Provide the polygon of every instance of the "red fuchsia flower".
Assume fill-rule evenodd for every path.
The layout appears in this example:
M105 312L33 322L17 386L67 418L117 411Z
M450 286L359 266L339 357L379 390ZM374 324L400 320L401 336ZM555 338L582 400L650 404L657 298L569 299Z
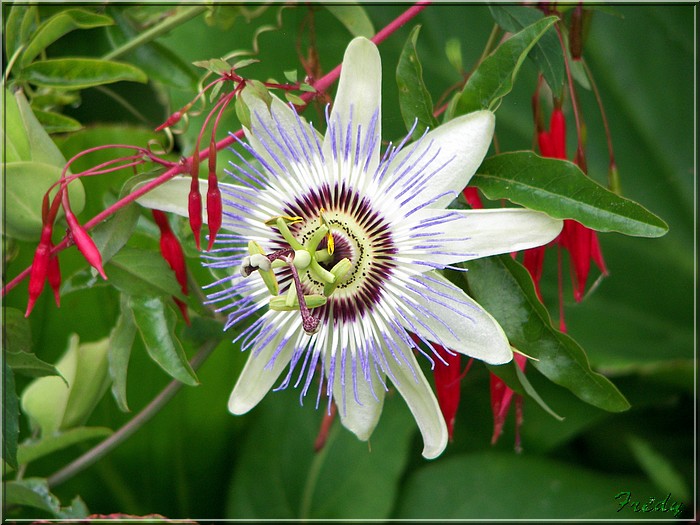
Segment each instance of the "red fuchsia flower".
M201 194L199 190L199 180L198 176L199 170L199 151L195 150L190 168L191 176L191 181L190 190L188 196L188 214L190 227L193 233L197 249L200 250L200 234L202 223L202 211Z
M207 218L209 233L209 239L207 251L211 251L222 222L222 205L221 194L218 185L218 179L216 173L216 150L214 137L212 135L211 144L209 150L208 166L209 170L208 177L207 202Z
M60 267L58 259L58 255L49 258L48 269L48 280L49 284L52 289L57 307L60 307L60 296L61 274ZM49 254L53 248L53 243L50 243L49 248Z
M607 276L607 270L601 251L596 232L573 220L565 220L562 232L554 242L569 252L572 265L572 278L574 299L579 303L583 298L590 268L590 261L593 260L603 274ZM566 120L561 108L555 108L551 114L549 131L539 130L537 136L540 153L545 157L561 159L566 159ZM539 284L542 273L545 245L525 251L523 263L533 278L538 295L541 299ZM583 158L577 158L577 164L583 169ZM564 328L562 319L562 329Z
M36 301L42 292L46 281L49 265L51 246L52 224L44 224L39 243L35 252L31 268L29 283L28 287L29 297L27 308L25 313L25 317L29 316L33 308Z
M496 443L502 432L506 417L509 411L512 401L515 400L516 406L516 415L515 436L516 450L520 450L520 441L519 430L522 424L522 396L518 395L511 389L495 374L491 374L490 381L491 406L494 419L494 428L491 440L492 445ZM524 371L528 358L520 354L514 354L514 359L519 368Z
M183 251L180 243L170 227L166 214L162 211L153 209L152 214L161 234L160 239L160 250L163 257L175 274L176 279L180 285L183 294L188 296L188 287L186 265ZM177 297L173 298L188 325L190 322L186 304Z
M70 209L66 209L66 219L68 223L71 237L79 250L83 255L89 264L95 268L106 281L107 277L102 266L102 260L100 252L94 242L79 222Z

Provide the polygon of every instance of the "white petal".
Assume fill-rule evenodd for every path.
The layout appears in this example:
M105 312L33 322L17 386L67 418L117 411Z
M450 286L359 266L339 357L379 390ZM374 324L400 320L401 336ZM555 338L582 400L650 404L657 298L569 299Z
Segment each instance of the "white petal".
M305 175L308 169L300 170L293 169L295 165L302 164L306 166L307 156L313 156L320 159L320 150L323 137L313 128L288 105L272 94L272 103L269 108L263 100L248 90L243 90L242 95L243 99L250 111L251 119L251 129L244 128L247 140L254 150L264 161L269 171L280 183L291 176L295 178ZM299 190L299 185L290 181L289 189Z
M523 250L546 244L556 238L561 231L563 224L561 220L551 218L544 213L521 208L502 208L498 209L468 210L446 210L424 209L414 214L416 221L409 235L415 236L410 242L412 247L408 249L415 260L433 262L445 265L493 255Z
M402 324L409 330L454 351L476 358L491 364L501 364L509 362L513 355L507 338L498 322L475 301L437 272L430 272L410 278L400 290L393 291L397 295L405 295Z
M346 368L344 381L342 375L342 363L336 363L336 371L334 379L333 394L343 426L350 430L361 440L365 441L369 439L379 420L382 411L385 394L385 390L378 379L371 386L363 376L358 364L356 380L357 385L353 386L352 368L351 358L348 351L346 355Z
M436 398L411 350L401 344L402 350L407 363L402 361L400 366L385 346L383 350L392 375L395 379L393 383L406 402L416 421L423 437L424 447L422 454L427 459L434 459L443 452L447 444L448 434L446 425Z
M291 359L294 348L292 342L295 338L283 329L285 322L281 321L281 327L277 329L277 334L256 354L257 348L253 349L235 386L229 399L228 408L231 413L238 415L244 414L256 406L272 387ZM283 345L272 366L268 367L270 360L280 348L280 343ZM276 318L274 322L280 322Z
M381 83L382 73L380 56L375 44L363 37L357 37L351 41L345 52L338 87L331 114L329 123L336 131L336 139L344 146L348 123L352 121L350 152L354 155L357 144L357 132L359 127L363 137L360 146L360 157L364 159L363 152L370 156L367 172L372 173L379 162L379 137L381 137ZM332 155L331 137L332 133L326 132L323 148L326 158ZM377 138L372 150L365 149L365 138ZM355 163L360 164L360 159Z
M431 165L437 168L444 165L436 174L432 175L420 192L410 203L411 208L423 203L435 199L429 206L433 208L445 208L467 184L480 165L487 152L493 136L495 124L495 116L491 111L482 110L458 117L432 130L419 142L404 148L393 161L390 170L398 168L408 154L417 159L423 156L430 158L438 151L440 151ZM438 198L438 196L445 193L449 194Z

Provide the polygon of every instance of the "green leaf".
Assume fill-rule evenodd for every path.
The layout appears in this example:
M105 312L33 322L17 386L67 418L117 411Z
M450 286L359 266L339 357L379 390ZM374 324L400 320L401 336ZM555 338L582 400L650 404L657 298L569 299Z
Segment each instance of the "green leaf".
M583 401L608 411L619 412L629 408L629 403L613 384L605 377L591 370L586 354L572 338L553 328L548 312L537 297L532 280L527 270L508 255L478 259L465 263L469 271L464 276L468 281L470 293L502 326L512 345L537 360L532 362L533 366L553 382L568 389Z
M647 475L654 483L658 489L666 493L670 492L680 500L687 502L691 500L690 496L690 492L682 476L667 458L658 451L647 441L635 435L630 435L627 440L630 447L635 458Z
M239 462L234 471L227 504L227 518L240 519L342 520L385 519L390 517L408 458L413 454L420 455L419 444L412 442L418 428L400 396L387 395L382 416L370 439L371 447L344 428L336 417L323 449L315 454L313 444L326 407L324 401L316 411L310 398L300 407L298 392L288 391L270 393L256 409L256 417L248 420L249 431L239 450Z
M111 390L114 398L121 411L129 412L126 391L128 366L136 332L136 326L127 305L125 304L126 298L122 296L122 310L113 329L110 334L110 347L108 355L109 369L109 373L112 380L112 385Z
M493 200L505 198L534 210L542 211L555 218L575 220L594 230L606 232L614 231L629 235L648 237L660 237L669 230L665 222L638 204L613 193L586 176L575 164L565 160L543 158L530 151L524 151L496 155L485 160L472 180L488 198Z
M173 310L159 297L131 296L127 302L133 314L133 320L138 328L145 346L150 357L167 373L172 377L190 386L197 386L199 382L187 359L186 355L179 340L175 336L173 331L176 321L176 316Z
M450 38L445 44L445 54L449 62L458 74L463 74L464 69L461 48L461 44L459 39L455 38Z
M13 371L6 359L3 359L3 377L2 392L3 400L2 451L2 458L11 468L18 469L18 464L17 454L18 450L19 422L19 401L16 390Z
M5 53L8 60L10 60L20 47L26 44L29 39L34 32L37 18L38 20L38 9L36 5L14 4L11 7L7 17L4 29L5 37Z
M35 241L39 238L42 224L41 213L43 196L50 186L57 181L66 162L60 151L39 122L22 92L18 91L12 94L9 90L5 90L4 118L3 137L8 145L8 162L4 167L4 199L0 202L3 207L7 202L12 205L0 211L5 219L5 234L21 240ZM83 209L85 201L84 188L78 179L69 185L69 194L73 211L77 214ZM50 195L57 193L55 188Z
M3 333L3 343L5 351L20 352L31 352L31 330L29 321L19 309L2 306Z
M555 95L559 98L565 79L565 71L561 45L556 33L549 30L539 39L529 55L536 65L538 69L542 74ZM515 33L543 18L542 12L535 8L531 7L513 5L489 4L489 9L496 22L506 31Z
M555 520L603 518L612 519L637 519L643 516L628 509L621 509L614 497L622 490L629 490L639 498L654 494L653 487L647 482L631 476L612 475L608 472L597 472L574 465L537 456L506 453L482 452L456 456L432 463L416 470L406 480L395 517L401 520L518 520L522 519L541 521L544 517Z
M18 455L18 464L25 465L40 458L84 441L108 437L113 433L111 429L104 427L78 427L64 431L44 436L41 439L25 441L19 446Z
M369 39L374 36L375 32L373 25L363 6L359 5L333 5L329 4L325 6L331 14L339 20L354 37L363 36Z
M149 79L182 90L195 91L198 78L191 66L167 48L156 42L148 42L138 46L133 52L126 55L133 64L137 66L147 74ZM112 44L113 48L117 49L125 45L130 41L138 37L141 33L125 13L123 9L115 7L109 10L118 25L108 28L108 35Z
M112 257L120 251L131 237L136 227L140 213L140 208L134 204L130 204L119 210L107 220L101 223L92 230L92 238L101 254L103 265L112 259Z
M57 518L65 519L76 518L85 518L90 514L83 501L78 496L74 499L69 507L61 507L60 502L57 497L50 492L46 479L40 478L24 478L26 479L4 482L4 504L9 505L17 505L28 506L49 512Z
M61 114L53 112L38 110L35 109L34 112L37 118L44 128L46 132L50 134L57 133L62 133L73 132L82 129L82 125L79 121Z
M490 372L494 374L504 381L509 388L521 395L526 396L533 400L548 414L559 421L565 419L560 416L545 402L532 385L524 372L520 368L514 360L503 365L486 365Z
M415 140L422 135L427 128L435 128L438 124L433 115L433 105L432 100L423 80L422 66L417 54L416 43L421 26L415 26L405 44L398 62L396 73L396 78L398 89L400 109L406 128L410 130L417 119L417 124L412 136Z
M151 296L155 295L176 296L184 300L184 296L172 270L158 252L128 247L124 247L112 257L105 267L105 271L109 277L109 281L120 291L129 295L138 296Z
M33 59L41 53L51 44L63 36L76 29L86 29L105 26L114 24L110 17L90 12L83 9L67 9L56 14L40 24L32 36L21 56L20 63L23 67L31 63Z
M557 21L557 17L547 17L529 26L512 36L500 45L487 57L480 64L470 77L463 91L455 97L447 112L449 118L483 109L497 110L502 98L509 93L512 89L515 78L525 58L534 45Z
M33 353L22 351L15 352L10 350L5 350L4 353L5 362L10 366L15 373L19 373L29 377L59 376L61 375L54 365L47 363L39 358Z
M145 73L140 69L127 63L89 58L61 58L57 59L50 59L30 64L22 70L20 80L42 87L46 87L62 89L80 89L122 81L146 83L148 79Z
M13 204L4 209L5 215L5 233L10 236L22 240L34 241L39 239L42 226L42 203L44 195L51 185L60 179L62 168L52 165L31 161L12 162L5 166L5 202ZM76 213L83 208L85 200L84 188L78 180L68 186L72 209ZM52 189L50 196L55 195L56 189Z
M29 416L32 423L40 428L43 436L84 424L104 394L108 385L107 364L108 338L81 344L77 335L73 334L70 338L67 350L56 365L62 377L40 377L29 384L21 395L22 411Z

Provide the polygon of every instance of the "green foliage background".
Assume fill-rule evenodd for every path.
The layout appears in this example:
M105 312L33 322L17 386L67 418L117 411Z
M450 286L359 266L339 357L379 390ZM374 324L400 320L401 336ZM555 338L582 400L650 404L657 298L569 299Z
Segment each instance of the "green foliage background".
M229 343L232 336L202 321L176 327L189 357L206 337L221 341L197 374L201 385L184 388L158 415L116 450L53 491L65 505L79 494L93 513L161 514L173 518L605 518L670 517L658 513L638 514L618 506L615 495L630 490L634 499L663 498L668 494L693 509L696 468L694 461L695 398L694 299L695 268L694 61L694 5L620 6L594 12L584 54L594 74L606 108L624 194L663 218L671 227L665 238L649 239L610 234L599 235L610 273L580 305L573 302L569 288L565 289L567 331L586 349L593 368L611 378L633 406L628 412L611 414L589 406L528 367L528 378L550 406L566 419L557 421L532 402L525 402L521 454L515 454L512 418L498 444L490 446L491 424L487 368L474 365L464 381L453 442L439 459L428 463L420 457L421 441L414 422L398 395L389 396L380 422L368 447L335 423L325 449L316 455L312 447L323 413L310 399L301 407L295 389L271 394L250 414L236 418L226 411L227 398L246 358ZM250 48L257 29L266 24L282 27L258 35L260 62L244 70L248 77L265 79L299 66L294 44L309 9L271 6L248 23L242 15L225 24L234 10L218 9L212 26L201 15L178 26L158 40L172 61L163 68L163 55L131 54L121 58L146 70L151 83L122 82L109 87L131 104L147 122L141 122L100 89L82 90L79 103L62 109L86 127L55 139L67 159L84 148L111 142L146 143L154 127L194 96L197 70L187 64ZM395 72L400 53L413 25L423 25L416 43L427 87L434 101L460 78L444 56L447 39L459 39L466 70L478 59L494 23L487 6L434 5L380 45L384 71L383 136L392 139L406 134L398 103ZM48 363L57 362L73 332L86 342L108 337L120 310L116 289L100 285L63 295L60 310L45 291L30 319L32 352ZM502 152L533 148L532 96L538 70L528 60L497 114L497 139ZM171 379L153 363L137 337L128 370L128 405L135 412L147 404ZM331 12L314 5L317 48L324 73L339 63L351 34ZM577 88L587 125L589 175L606 185L608 156L603 129L592 92ZM105 28L72 31L47 49L48 56L103 56L112 48ZM81 217L84 222L112 202L129 174L85 180L86 205ZM25 475L46 477L89 447L87 441L31 463ZM6 239L6 280L30 264L35 243ZM134 415L120 412L109 394L103 398L88 423L116 429ZM556 319L556 250L549 251L542 283L545 302ZM200 284L210 280L200 267L184 220L174 224L190 258L189 267ZM365 10L377 30L408 7L404 5L366 5ZM157 251L157 229L141 220L132 245ZM60 255L64 279L84 269L84 261L73 248ZM179 139L177 154L190 154L202 114ZM24 284L4 297L4 306L24 310L27 298ZM222 130L239 128L232 110ZM317 108L310 107L306 118L321 121ZM124 7L110 7L107 13L116 18ZM20 441L30 435L22 418ZM17 376L20 393L28 379ZM570 131L569 150L573 155L575 139Z

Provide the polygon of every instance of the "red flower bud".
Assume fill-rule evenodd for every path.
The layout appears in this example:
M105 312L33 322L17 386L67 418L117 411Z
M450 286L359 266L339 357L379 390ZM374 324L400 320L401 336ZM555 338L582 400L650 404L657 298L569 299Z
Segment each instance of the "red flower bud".
M177 111L167 118L165 122L156 128L155 127L155 131L160 131L166 128L170 127L179 122L182 116L182 111Z
M160 250L163 257L173 271L184 295L188 294L187 272L184 254L180 242L172 231L165 213L159 210L154 209L152 212L153 217L160 230L161 235L160 240ZM176 297L173 298L188 325L190 323L186 304Z
M94 242L83 227L78 222L75 216L70 210L66 210L66 217L69 227L71 236L75 244L90 265L94 267L99 272L103 279L107 280L102 264L101 254Z
M210 172L207 195L207 211L209 234L209 241L207 250L211 250L222 221L222 203L220 191L218 187L218 181L215 173Z
M503 426L515 393L495 374L491 374L490 379L491 401L491 405L494 421L494 428L492 436L491 443L495 444L498 440L502 432ZM525 369L527 358L520 354L514 354L514 359L521 370ZM521 415L516 415L516 436L518 433L520 424L522 424L522 419Z
M200 241L200 236L202 221L202 209L201 196L199 189L198 169L199 165L199 152L195 151L192 162L191 171L191 185L188 197L188 208L189 224L194 236L197 249L201 250Z
M468 204L474 209L483 209L483 204L480 198L477 188L469 186L463 189L463 194Z
M445 363L436 357L433 372L438 402L447 426L449 438L452 439L453 435L456 413L458 409L460 400L460 382L462 378L460 367L461 358L460 354L454 352L450 353L443 347L437 344L433 344L434 351L444 359Z
M60 296L61 274L58 257L57 253L55 256L49 259L48 268L48 281L53 291L55 300L57 306L60 307ZM49 248L53 248L52 244Z
M43 227L39 244L36 249L32 263L28 288L29 298L27 308L25 312L25 317L29 316L37 299L42 292L45 284L49 266L49 257L51 249L51 244L52 224L45 224Z

